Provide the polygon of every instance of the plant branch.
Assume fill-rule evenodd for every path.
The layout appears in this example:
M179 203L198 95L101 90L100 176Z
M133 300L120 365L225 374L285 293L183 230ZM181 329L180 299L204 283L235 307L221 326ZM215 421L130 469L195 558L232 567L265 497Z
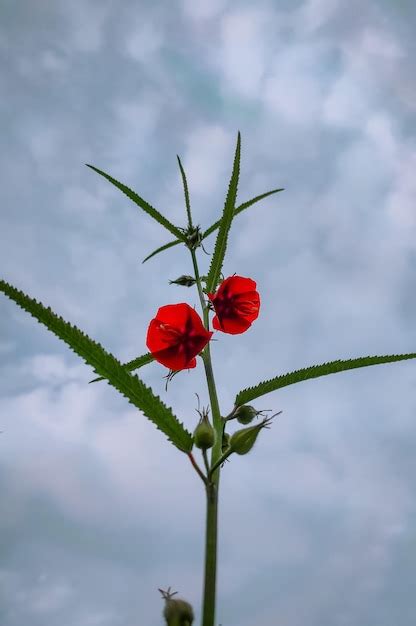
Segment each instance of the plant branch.
M202 454L206 470L208 476L210 472L210 467L207 452L205 449L202 449Z
M194 468L206 486L208 483L207 479L206 477L201 470L198 465L192 453L190 452L186 454L189 458Z
M231 450L224 452L220 458L214 463L208 473L208 480L210 480L212 475L219 466L229 457L232 452Z

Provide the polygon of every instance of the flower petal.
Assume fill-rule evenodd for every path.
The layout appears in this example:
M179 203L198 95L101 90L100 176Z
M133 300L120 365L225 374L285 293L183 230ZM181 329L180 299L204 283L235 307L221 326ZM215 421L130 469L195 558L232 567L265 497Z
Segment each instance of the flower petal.
M155 360L162 364L170 369L178 371L178 370L195 368L196 364L196 357L188 358L184 351L178 351L176 347L172 347L159 351L152 354Z
M251 325L251 321L246 320L245 318L233 317L221 318L221 323L217 315L213 319L213 328L228 334L240 334L246 331Z
M179 303L177 304L171 304L160 307L156 315L156 319L160 321L171 325L179 329L184 329L189 315L189 311L194 310L186 303Z

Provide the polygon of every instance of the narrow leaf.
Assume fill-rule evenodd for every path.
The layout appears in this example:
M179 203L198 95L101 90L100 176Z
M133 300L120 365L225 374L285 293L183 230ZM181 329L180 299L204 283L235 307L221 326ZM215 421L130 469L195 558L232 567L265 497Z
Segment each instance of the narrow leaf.
M125 185L99 169L89 164L85 165L105 178L124 193L126 195L137 205L141 208L160 224L162 225L180 240L184 239L182 232L168 220L158 211L148 203L135 192Z
M238 131L237 144L235 154L233 168L223 212L216 240L213 256L211 262L207 279L207 292L214 292L219 280L226 249L228 236L234 213L238 186L240 163L241 137Z
M186 175L184 170L180 159L178 155L177 154L177 158L181 174L184 190L186 207L189 227L192 228L192 220L190 204L189 193L187 182Z
M154 357L149 353L147 353L134 359L126 363L122 364L122 367L128 371L132 371L141 367L153 361ZM99 377L89 381L89 384L95 382L100 381L105 379L103 377Z
M142 263L144 263L151 258L160 252L161 252L180 243L182 243L183 242L177 239L165 244L154 251L143 260Z
M286 386L306 380L356 368L416 358L416 353L398 355L372 356L360 357L355 359L345 360L338 360L297 370L260 383L257 385L243 390L238 393L235 400L235 405L239 406L266 394Z
M65 321L51 310L4 281L0 279L0 290L22 308L28 312L64 342L89 365L94 368L95 372L104 378L133 404L143 412L170 440L176 447L185 452L189 452L192 447L192 436L177 419L169 408L135 375L130 374L112 354L108 352L98 343L94 341L76 327Z
M234 218L240 213L247 208L266 197L273 194L284 190L284 188L279 188L262 194L242 204L235 208L233 218ZM220 225L221 221L220 219L213 224L205 231L203 235L203 239L204 239L217 229Z

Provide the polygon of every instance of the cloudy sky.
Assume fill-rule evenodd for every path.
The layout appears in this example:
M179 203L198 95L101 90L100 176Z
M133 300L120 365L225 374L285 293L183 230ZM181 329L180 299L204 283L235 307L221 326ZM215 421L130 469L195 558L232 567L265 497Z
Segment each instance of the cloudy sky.
M124 1L2 0L0 22L0 99L2 146L0 154L0 275L84 330L124 362L144 353L147 325L160 305L183 301L199 306L196 291L169 285L168 280L192 271L188 253L178 246L142 265L142 258L172 237L111 185L83 164L92 163L130 186L179 226L185 223L184 199L175 155L180 154L187 173L195 221L207 228L221 213L239 129L243 138L239 202L279 186L286 190L259 203L235 220L223 273L255 278L262 298L261 314L248 332L239 336L218 335L212 350L221 408L228 413L238 390L281 373L334 359L410 352L416 349L416 183L415 7L411 0L257 0ZM156 588L171 586L194 605L199 623L203 557L204 497L201 482L188 462L153 425L105 383L87 384L93 373L67 346L0 294L0 621L3 626L161 626L163 603ZM232 459L222 473L217 623L227 626L413 626L415 619L414 575L416 564L416 362L409 361L347 372L295 385L257 400L256 407L283 411L249 456ZM166 368L153 362L139 372L192 431L197 421L195 392L208 401L201 362L194 371L180 373L164 391ZM209 256L199 254L202 269L208 268ZM215 237L206 240L207 251L212 253Z

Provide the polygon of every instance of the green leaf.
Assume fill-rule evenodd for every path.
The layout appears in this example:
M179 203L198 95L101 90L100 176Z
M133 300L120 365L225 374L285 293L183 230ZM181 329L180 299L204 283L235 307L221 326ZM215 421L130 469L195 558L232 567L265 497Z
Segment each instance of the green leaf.
M237 144L235 154L233 168L223 212L216 240L213 256L211 262L207 279L207 292L214 292L219 280L226 249L228 236L234 213L237 193L240 164L241 139L240 132L238 132Z
M141 208L160 224L162 225L180 240L184 240L184 237L180 229L175 226L158 211L137 194L129 188L101 170L89 164L85 165L105 178L119 189L133 201L137 205Z
M238 206L234 211L233 219L240 213L247 208L257 202L268 196L273 194L284 190L284 188L280 188L262 194ZM143 264L145 262L155 255L177 244L181 243L181 240L176 239L162 246L153 252L143 260ZM202 235L202 239L204 239L217 229L218 229L221 223L221 220L218 220L207 229Z
M153 361L155 359L151 353L147 353L134 359L126 363L122 364L122 367L126 369L126 371L132 371L141 367ZM103 377L99 377L89 381L89 384L95 382L100 381L105 379Z
M279 188L262 194L242 204L235 208L233 218L234 218L240 213L247 208L266 197L273 194L284 190L284 188ZM217 229L220 226L221 220L218 220L207 229L203 234L203 239L204 239Z
M306 380L356 368L416 358L416 353L398 355L372 356L360 357L355 359L345 360L338 360L297 370L260 383L258 385L243 390L238 393L235 399L235 405L239 406L266 394L286 386Z
M181 163L181 161L178 155L177 154L177 158L182 178L183 185L184 189L186 208L187 210L188 224L191 229L192 227L192 220L190 204L189 193L186 176L185 172Z
M170 440L177 447L182 451L189 452L192 447L192 436L177 419L169 408L135 375L130 374L114 356L76 327L65 321L51 310L4 281L0 279L0 290L23 309L29 313L58 337L64 341L75 353L82 357L87 364L94 368L95 372L104 378L133 404L143 412Z
M160 252L161 252L180 243L184 242L177 239L165 244L154 251L143 260L142 263L144 263L151 258Z

